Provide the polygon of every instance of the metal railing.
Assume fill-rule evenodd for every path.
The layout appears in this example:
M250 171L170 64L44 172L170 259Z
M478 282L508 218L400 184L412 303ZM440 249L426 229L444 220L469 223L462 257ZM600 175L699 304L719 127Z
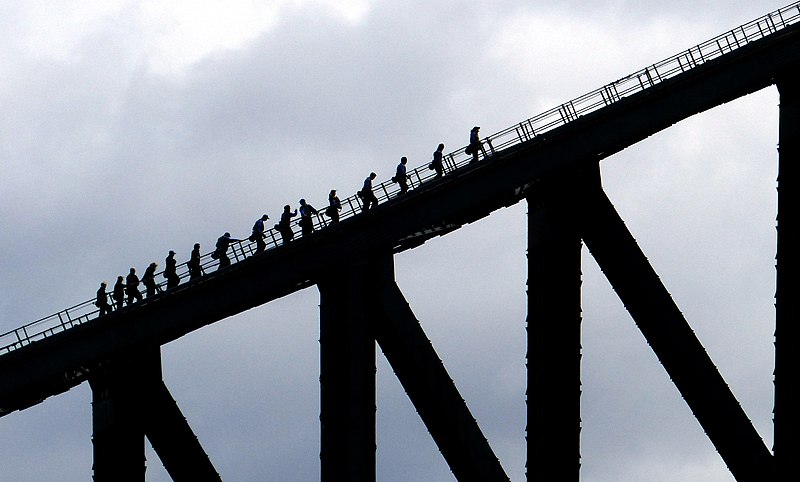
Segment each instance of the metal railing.
M479 157L490 157L505 149L534 139L542 134L569 123L583 115L596 111L735 50L754 41L761 39L800 21L800 1L798 1L636 72L483 139ZM92 300L88 300L0 335L0 355L81 324L97 316L99 311ZM432 184L436 173L427 164L408 171L408 187L413 190ZM442 157L445 176L452 174L472 161L472 156L465 154L463 147ZM245 240L231 243L229 253L233 264L257 254L253 242ZM380 203L396 198L400 186L389 180L373 186L373 191ZM342 201L341 221L362 213L362 200L353 194ZM165 282L158 283L159 294L121 309L125 310L138 305L153 302L175 290L184 288L203 281L203 277L165 291ZM280 233L275 227L265 231L266 250L276 249L283 244ZM320 210L312 219L314 230L324 229L332 223ZM201 256L201 266L204 271L217 264L210 252ZM178 266L178 275L182 283L189 278L188 265L184 263ZM298 220L289 223L294 236L301 235ZM163 271L156 276L162 277Z

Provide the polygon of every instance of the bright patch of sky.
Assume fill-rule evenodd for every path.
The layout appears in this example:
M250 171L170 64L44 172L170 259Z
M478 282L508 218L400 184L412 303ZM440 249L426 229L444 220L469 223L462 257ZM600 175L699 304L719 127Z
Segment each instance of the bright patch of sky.
M166 75L181 74L189 66L215 52L239 49L280 22L281 14L289 9L310 8L322 15L347 25L356 25L369 13L369 2L365 0L276 0L270 1L246 0L175 0L167 2L150 0L138 1L115 0L96 2L45 1L37 0L30 3L23 15L15 15L12 41L22 50L33 56L64 62L74 62L80 55L81 48L96 32L108 29L110 25L132 23L140 38L145 64L151 73Z

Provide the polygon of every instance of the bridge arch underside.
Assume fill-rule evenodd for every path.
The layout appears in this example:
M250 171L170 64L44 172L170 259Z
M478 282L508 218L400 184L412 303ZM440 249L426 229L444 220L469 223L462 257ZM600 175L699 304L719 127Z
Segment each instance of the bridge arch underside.
M508 478L394 280L392 256L523 200L529 201L529 299L528 478L579 479L580 458L580 250L585 243L728 467L738 480L765 480L788 471L788 457L794 452L795 398L788 388L798 377L790 362L795 349L797 309L793 298L797 223L794 205L800 114L796 68L800 50L796 34L771 50L699 71L579 119L547 136L513 148L450 179L307 239L299 239L287 247L243 261L162 302L108 316L114 323L89 323L0 358L0 407L5 412L24 408L88 380L93 389L96 480L119 480L120 471L103 467L126 467L126 474L139 474L141 437L146 434L176 480L208 480L218 476L162 381L157 348L201 327L315 284L319 287L321 324L321 456L323 480L375 480L375 340L381 348L458 480L504 480ZM602 189L598 161L687 117L776 82L781 96L778 207L774 456L764 444ZM153 425L137 414L143 405L151 407ZM181 459L175 447L189 447ZM201 468L203 475L190 472L189 467Z

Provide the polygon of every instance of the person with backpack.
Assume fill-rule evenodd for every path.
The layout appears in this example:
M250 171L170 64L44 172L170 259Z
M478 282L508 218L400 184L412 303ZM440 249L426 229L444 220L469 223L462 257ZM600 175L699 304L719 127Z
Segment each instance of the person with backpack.
M482 149L482 145L478 134L480 127L475 125L470 132L470 139L468 147L464 150L467 155L472 154L472 163L477 162L479 153Z
M291 207L288 205L284 205L284 210L281 216L281 220L279 222L275 227L281 235L283 243L284 244L288 243L293 239L294 235L293 231L291 227L291 218L297 215L297 210L291 213Z
M155 295L160 289L155 281L155 272L157 265L155 262L152 262L145 271L145 272L142 278L142 281L146 288L146 292L147 298Z
M97 291L96 296L96 300L95 304L99 309L99 316L103 316L108 313L111 313L112 309L108 302L108 295L106 291L107 284L104 280Z
M129 273L126 278L125 286L127 297L127 304L130 305L135 301L142 301L143 297L139 291L139 287L140 281L136 273L135 268L131 267Z
M229 232L225 232L217 241L215 246L215 250L212 254L212 258L219 260L218 270L230 266L231 263L227 253L228 248L231 242L241 241L241 240L232 238Z
M249 239L252 242L256 242L257 245L256 250L256 254L264 251L266 247L266 244L264 240L266 236L265 233L265 227L264 222L270 218L267 214L263 214L261 218L256 221L252 229L252 233Z
M316 209L305 201L305 199L300 199L300 209L299 207L300 219L299 224L301 228L303 237L310 234L314 231L313 222L312 216L318 213Z
M339 211L341 211L342 207L340 199L338 197L335 189L330 191L329 196L329 207L325 209L325 214L331 218L331 222L334 224L339 222Z
M190 277L190 281L200 277L203 275L203 272L201 264L200 243L195 243L190 255L190 259L187 264L188 269Z
M117 280L114 286L113 291L112 297L115 303L117 311L118 310L122 309L125 296L125 287L124 280L123 276L118 276Z
M436 176L433 178L436 179L443 177L443 156L444 144L440 143L437 148L437 149L433 154L433 159L428 168L436 171Z

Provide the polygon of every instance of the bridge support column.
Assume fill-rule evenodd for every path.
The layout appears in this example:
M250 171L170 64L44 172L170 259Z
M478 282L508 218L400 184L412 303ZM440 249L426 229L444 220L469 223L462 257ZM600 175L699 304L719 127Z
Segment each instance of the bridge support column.
M93 412L94 478L95 482L145 480L144 438L147 437L171 478L176 482L213 481L221 480L162 380L160 351L156 349L139 358L107 362L98 373L92 375L89 380L93 395Z
M776 304L775 357L774 444L773 448L777 474L788 474L796 472L794 460L800 452L799 444L797 439L800 428L800 396L796 387L800 384L800 374L796 367L797 354L800 347L798 336L798 325L800 321L800 289L797 278L800 274L800 258L797 253L800 248L800 212L797 207L800 196L800 120L800 72L794 72L776 82L780 94L779 155L776 277Z
M144 427L145 386L149 378L160 375L160 366L149 358L147 363L135 363L124 361L109 362L101 368L102 372L94 374L89 380L92 391L93 447L93 478L94 482L144 481L146 467L144 451L145 436Z
M464 482L470 481L491 482L509 480L482 432L408 304L394 280L393 259L388 256L381 259L375 267L376 276L373 286L376 321L376 338L382 350L452 471L457 480Z
M376 477L375 404L375 338L372 321L368 315L370 284L369 273L366 266L344 266L318 284L320 295L320 350L321 358L320 377L321 399L321 481L326 482L351 481L374 481Z
M773 480L773 463L771 455L668 292L602 189L598 173L595 184L586 188L590 194L581 213L581 231L584 242L694 414L735 478L742 481Z
M582 245L575 214L578 191L572 187L577 183L573 180L566 183L550 183L537 190L537 199L529 198L528 231L528 352L527 356L528 372L527 403L528 416L527 437L527 480L545 480L578 481L580 469L580 401L581 391L580 372L581 350L581 251Z

